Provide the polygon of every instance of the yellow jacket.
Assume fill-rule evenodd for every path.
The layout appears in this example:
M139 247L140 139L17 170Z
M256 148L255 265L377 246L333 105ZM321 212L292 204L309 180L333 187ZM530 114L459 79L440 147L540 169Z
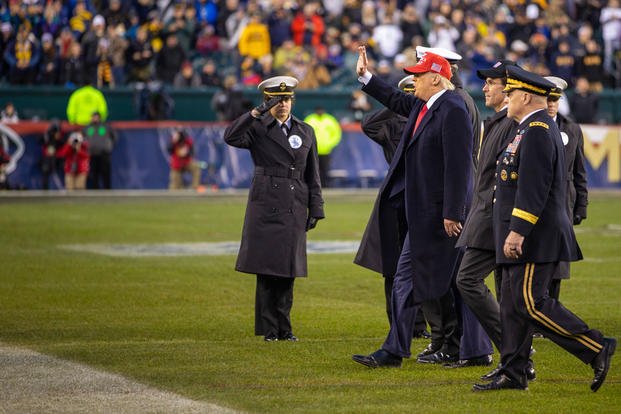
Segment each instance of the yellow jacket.
M267 25L260 23L249 23L242 32L238 44L239 52L241 56L250 56L256 59L258 59L265 55L270 54L271 48L271 41Z
M67 118L70 123L85 126L90 124L93 112L99 112L102 122L106 121L108 114L108 110L106 101L102 92L90 85L86 85L76 90L71 95L67 107Z
M342 131L339 123L334 116L326 113L321 114L313 113L305 117L304 121L313 127L316 136L318 153L320 155L329 155L335 147L340 143L341 139Z

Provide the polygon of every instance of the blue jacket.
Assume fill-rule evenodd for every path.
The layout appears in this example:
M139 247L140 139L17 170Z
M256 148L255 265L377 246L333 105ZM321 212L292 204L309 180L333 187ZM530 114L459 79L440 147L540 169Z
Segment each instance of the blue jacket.
M470 202L472 181L472 159L473 134L470 119L463 100L455 91L444 92L428 111L413 136L412 134L417 116L425 102L405 93L374 76L362 89L393 111L408 118L404 131L380 191L380 203L405 203L405 207L414 274L414 296L417 301L438 298L447 292L459 264L459 252L455 247L456 238L449 238L445 231L443 222L444 218L464 222ZM385 232L390 231L395 225L380 214L380 229L382 244L388 239Z

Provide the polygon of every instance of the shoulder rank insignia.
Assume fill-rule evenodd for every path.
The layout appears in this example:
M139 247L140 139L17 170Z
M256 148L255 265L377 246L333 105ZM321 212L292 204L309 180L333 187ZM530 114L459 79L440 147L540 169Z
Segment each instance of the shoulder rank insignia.
M539 121L532 121L534 122L529 123L529 127L533 127L538 126L545 128L545 129L549 129L549 125L543 122Z

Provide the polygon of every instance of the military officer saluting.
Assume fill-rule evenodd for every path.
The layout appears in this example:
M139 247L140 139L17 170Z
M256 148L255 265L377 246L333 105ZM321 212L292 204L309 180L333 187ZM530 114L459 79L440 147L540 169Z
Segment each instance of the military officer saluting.
M511 65L507 69L507 83L505 90L509 99L507 115L518 122L517 133L498 159L493 219L497 261L502 272L501 315L502 332L501 367L498 374L488 383L474 385L473 390L478 391L505 389L527 389L526 371L532 340L533 328L593 368L594 377L590 388L596 392L605 380L616 345L616 339L604 337L600 331L589 328L587 324L557 301L546 294L550 280L560 261L575 261L582 258L566 208L566 172L563 143L558 127L546 112L546 98L555 85L540 76Z
M255 313L255 335L263 335L265 340L269 342L280 340L298 341L291 328L290 313L293 300L293 284L295 277L307 277L306 231L314 228L318 220L324 217L320 180L316 138L312 127L291 114L295 88L298 82L294 77L278 76L262 81L258 87L263 93L264 103L235 119L224 133L224 139L229 145L249 150L255 166L253 180L250 188L240 249L236 265L236 270L257 275Z

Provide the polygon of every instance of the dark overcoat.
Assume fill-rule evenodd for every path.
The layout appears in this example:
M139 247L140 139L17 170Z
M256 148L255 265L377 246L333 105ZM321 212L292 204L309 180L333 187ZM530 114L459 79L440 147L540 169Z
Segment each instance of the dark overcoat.
M382 215L382 204L398 201L402 196L405 207L414 274L414 299L420 301L438 298L447 292L458 263L458 251L455 247L456 238L451 238L446 234L443 222L444 218L463 222L466 217L472 185L472 154L473 136L471 123L462 98L454 91L445 91L430 108L414 134L412 134L417 116L425 102L394 88L374 75L362 89L394 112L409 118L385 179L380 189L380 213L379 217L381 240L386 239L383 233L385 228L389 229L391 225Z
M562 261L574 261L582 258L566 208L566 170L564 156L564 147L557 124L549 117L545 110L540 110L530 116L518 125L515 137L499 157L496 172L496 183L495 202L493 208L493 221L497 264L531 263L550 263ZM517 260L505 257L503 250L504 243L509 231L514 231L525 237L522 247L522 254Z
M565 162L567 169L567 210L571 221L576 214L586 219L587 214L588 195L586 171L584 165L584 139L580 126L562 115L557 113L557 122L563 140L565 151Z
M312 127L297 118L292 116L289 140L279 127L278 121L269 114L257 120L246 112L237 119L225 130L224 139L228 144L236 147L249 149L255 166L255 174L250 188L240 249L235 270L253 274L260 274L284 277L305 277L307 273L306 234L305 228L308 216L323 218L324 214L320 183L316 139ZM295 135L301 139L301 145L295 150L289 142Z
M478 157L478 166L475 173L475 186L469 213L457 243L457 247L466 247L494 251L494 242L492 226L492 204L494 193L496 163L500 154L514 138L517 123L507 116L507 109L505 108L485 120L482 140Z
M383 239L383 245L380 239L379 216L379 196L375 202L370 218L368 222L355 258L354 263L379 273L386 277L393 277L395 273L407 228L403 206L398 204L387 206L388 211L383 212L384 223L392 223L389 229L384 229L384 235L391 234L390 239ZM391 162L408 119L403 116L396 114L386 107L365 116L361 123L361 128L366 135L382 147L386 161L389 165Z

